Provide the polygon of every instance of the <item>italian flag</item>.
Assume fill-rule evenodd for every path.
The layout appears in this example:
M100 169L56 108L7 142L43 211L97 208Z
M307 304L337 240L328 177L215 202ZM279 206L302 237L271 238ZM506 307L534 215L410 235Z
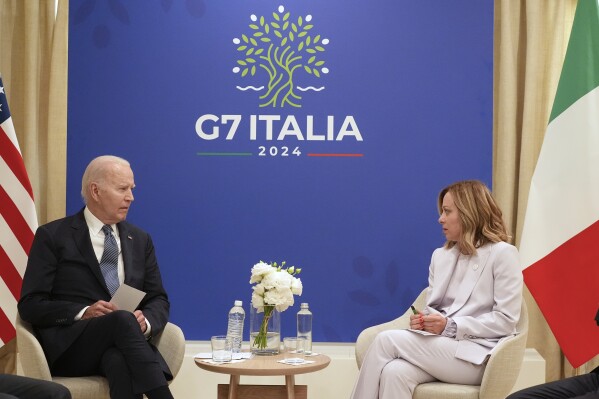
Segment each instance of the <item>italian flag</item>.
M599 327L594 320L599 306L599 8L596 0L579 0L557 91L541 151L531 183L520 248L525 283L534 297L566 357L573 367L578 367L599 353Z

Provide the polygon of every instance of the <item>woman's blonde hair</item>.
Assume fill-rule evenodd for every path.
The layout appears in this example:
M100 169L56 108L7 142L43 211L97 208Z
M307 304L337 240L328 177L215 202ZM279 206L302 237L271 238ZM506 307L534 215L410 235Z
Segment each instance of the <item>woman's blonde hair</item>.
M504 241L509 243L510 237L502 217L502 213L491 193L484 183L476 180L468 180L454 183L443 189L438 196L438 208L441 215L443 199L447 193L450 193L457 208L462 229L460 243L460 251L466 255L473 255L477 249L487 243ZM447 241L444 246L449 249L456 245L456 241Z

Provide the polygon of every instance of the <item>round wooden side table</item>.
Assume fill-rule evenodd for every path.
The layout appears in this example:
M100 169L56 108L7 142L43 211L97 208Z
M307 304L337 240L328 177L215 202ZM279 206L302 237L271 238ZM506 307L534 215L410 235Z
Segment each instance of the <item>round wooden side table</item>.
M217 399L262 399L266 398L273 399L307 399L307 385L295 386L295 375L313 372L323 369L329 365L330 357L320 354L306 359L315 362L296 365L289 365L277 362L283 359L283 355L261 356L255 355L251 358L241 362L216 364L206 362L201 359L194 359L197 366L208 371L230 375L229 385L219 384L218 389ZM240 375L255 376L285 376L285 385L239 385Z

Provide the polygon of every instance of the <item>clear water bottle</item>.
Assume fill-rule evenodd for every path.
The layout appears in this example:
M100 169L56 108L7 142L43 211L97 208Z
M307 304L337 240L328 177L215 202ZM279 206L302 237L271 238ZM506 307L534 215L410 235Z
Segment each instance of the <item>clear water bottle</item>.
M312 314L308 307L308 303L301 303L300 310L297 314L297 337L305 338L305 354L309 356L312 352Z
M232 352L235 353L241 352L241 346L243 334L243 327L245 315L245 312L242 306L243 302L239 300L236 300L228 315L228 320L227 337L231 339L232 345Z

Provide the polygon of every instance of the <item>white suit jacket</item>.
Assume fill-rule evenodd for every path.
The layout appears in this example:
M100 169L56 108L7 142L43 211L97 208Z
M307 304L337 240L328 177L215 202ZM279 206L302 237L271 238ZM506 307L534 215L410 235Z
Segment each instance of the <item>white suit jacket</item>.
M461 283L459 294L445 316L453 319L457 326L456 338L459 342L455 357L476 364L482 364L500 339L517 333L515 328L520 316L522 297L523 278L517 249L508 243L500 242L487 244L477 249L476 253L470 257L467 270ZM440 248L433 252L429 273L429 285L427 295L427 309L429 313L439 313L438 308L446 291L458 259L459 252L456 245L452 249Z

